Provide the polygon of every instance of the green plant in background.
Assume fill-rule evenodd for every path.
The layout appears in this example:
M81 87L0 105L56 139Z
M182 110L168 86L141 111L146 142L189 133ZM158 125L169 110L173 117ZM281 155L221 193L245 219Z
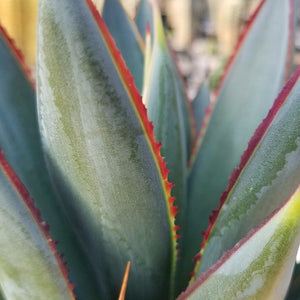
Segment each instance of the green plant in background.
M289 80L294 32L294 1L263 0L247 25L211 99L208 87L204 84L192 106L186 99L182 82L165 38L159 12L155 2L141 1L135 24L130 20L117 0L106 0L101 17L90 0L41 0L39 10L36 88L19 53L2 27L0 31L0 145L2 150L0 156L0 299L74 299L114 299L118 296L127 262L131 262L126 295L127 299L283 299L288 289L300 240L300 117L300 69ZM297 265L288 296L291 300L299 297Z

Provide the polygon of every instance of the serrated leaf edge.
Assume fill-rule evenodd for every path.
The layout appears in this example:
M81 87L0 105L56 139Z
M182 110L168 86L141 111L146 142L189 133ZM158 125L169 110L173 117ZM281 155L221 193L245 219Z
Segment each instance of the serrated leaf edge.
M167 203L166 207L168 212L169 222L172 234L171 237L172 249L173 247L172 256L172 266L171 271L173 275L175 272L176 254L176 250L178 237L177 232L180 227L175 225L175 217L178 212L177 206L174 205L175 197L171 196L171 190L174 184L168 181L168 175L169 171L166 167L166 163L160 153L161 143L156 142L155 139L153 129L153 124L148 120L147 111L142 101L142 98L134 83L134 79L126 65L124 60L107 28L105 23L96 8L92 0L84 0L93 17L98 27L100 35L102 36L108 50L119 74L120 78L124 84L124 87L135 111L138 119L144 132L158 170Z
M200 264L202 254L204 250L210 234L215 224L218 217L220 211L226 201L230 196L236 184L256 150L259 146L271 125L273 121L276 117L283 105L286 101L292 89L299 79L300 75L300 66L294 73L290 80L286 84L282 91L280 93L275 100L273 105L265 119L261 123L256 130L254 134L250 140L246 149L241 157L239 166L235 169L233 171L229 179L228 185L225 191L221 195L219 204L216 210L214 210L209 218L209 224L208 229L203 233L203 240L201 244L201 248L200 252L196 255L194 259L196 263L194 270L191 275L192 281Z
M0 147L0 166L4 173L23 201L30 214L37 225L40 231L44 237L50 250L57 262L60 271L66 283L69 292L72 299L75 299L75 296L73 292L75 285L69 282L68 276L70 272L66 266L67 263L63 261L63 254L59 254L56 248L57 242L53 241L50 235L49 230L49 225L44 221L42 219L40 211L35 207L34 202L26 188L12 168L6 159L3 151Z
M237 42L233 52L226 64L223 72L216 88L212 93L211 101L209 106L206 110L204 118L199 132L195 140L192 150L190 160L188 163L189 170L191 170L195 162L198 153L200 149L210 121L213 112L220 92L226 79L233 64L241 49L248 34L259 14L267 0L261 0L260 4L259 4L247 23L242 32ZM287 57L285 74L286 81L289 74L289 66L292 58L293 36L292 31L293 33L293 0L288 0L290 8L289 21L289 36Z
M203 283L225 263L232 256L249 240L273 218L290 202L290 200L300 193L300 184L290 197L278 208L272 213L257 227L253 229L231 249L232 250L225 251L221 258L213 265L209 269L204 272L191 284L188 287L176 300L182 300L186 299Z

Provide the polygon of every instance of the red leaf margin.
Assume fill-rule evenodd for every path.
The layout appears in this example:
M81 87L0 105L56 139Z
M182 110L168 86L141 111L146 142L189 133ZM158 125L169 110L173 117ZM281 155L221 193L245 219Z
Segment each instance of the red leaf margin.
M53 241L49 233L49 228L48 224L44 221L42 219L40 211L35 207L34 202L26 188L18 176L14 171L6 159L3 151L0 147L0 167L6 175L8 179L17 192L27 208L33 219L36 223L38 227L45 239L49 247L51 252L56 260L61 273L65 281L72 299L75 299L75 296L73 292L75 285L70 283L68 276L70 272L69 271L66 266L67 263L63 261L63 255L58 253L56 246L59 243Z
M274 217L279 213L281 209L283 209L294 196L295 195L300 192L300 184L293 193L281 206L272 213L257 227L251 230L247 235L247 236L240 240L231 250L225 251L221 258L213 265L207 270L200 275L183 293L182 292L176 300L182 300L186 299L202 284L211 276L229 259L249 240L261 229Z
M179 237L177 233L179 226L175 224L175 218L178 212L177 206L174 205L175 197L171 196L171 190L174 184L168 181L168 175L169 171L166 167L166 163L160 153L161 143L156 142L153 129L154 129L152 122L150 122L147 115L147 111L142 101L142 98L134 83L134 79L126 65L126 64L109 31L105 23L99 13L92 0L85 0L86 4L92 15L98 27L100 33L104 40L122 80L132 103L133 107L145 133L160 175L165 195L168 201L167 206L170 222L173 232L172 241L174 252L174 259L177 253L176 247L177 247Z
M260 4L257 7L247 23L238 39L238 40L232 54L227 62L223 72L216 88L214 91L214 96L217 97L231 68L245 40L257 17L267 0L261 0Z
M200 263L201 258L201 254L204 249L209 238L209 236L215 224L221 209L224 204L228 198L231 192L239 178L243 172L248 163L251 159L254 153L259 146L264 137L272 123L275 118L286 101L292 89L300 78L300 66L294 73L290 79L286 84L275 100L273 105L266 117L258 127L249 142L248 147L241 157L239 166L235 169L233 171L229 179L228 185L226 189L221 196L219 204L216 210L214 210L209 218L209 225L207 230L203 234L203 240L201 244L201 250L195 257L196 264L193 272L190 277L194 277L197 269Z
M9 35L3 26L0 23L0 35L3 39L7 46L11 51L17 62L23 71L25 75L25 76L31 85L34 90L35 90L35 81L29 68L25 61L23 53L21 51L16 45L14 41Z
M196 159L197 154L200 148L212 115L217 99L225 81L233 65L235 60L239 53L247 36L255 21L267 0L261 0L260 4L257 7L244 28L237 42L232 54L227 62L223 72L217 86L213 92L212 90L212 98L210 104L206 110L204 118L198 135L195 139L191 154L190 160L188 163L188 168L191 169ZM288 0L290 8L289 17L289 35L287 55L285 73L285 81L289 80L288 79L289 73L289 68L291 64L292 57L293 41L293 25L294 13L292 8L293 6L293 0Z

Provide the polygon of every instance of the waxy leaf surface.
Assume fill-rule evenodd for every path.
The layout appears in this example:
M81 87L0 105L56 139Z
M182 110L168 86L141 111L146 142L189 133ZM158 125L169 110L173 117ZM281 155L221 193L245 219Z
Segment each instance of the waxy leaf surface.
M59 241L58 249L64 254L72 270L70 277L77 283L78 292L77 295L84 298L88 297L92 297L98 294L97 286L93 281L91 273L73 233L68 224L59 204L59 200L52 188L43 155L38 125L34 83L30 78L29 70L25 65L20 52L16 49L13 43L7 35L3 28L0 27L0 130L0 146L3 150L8 161L20 178L35 201L36 206L40 209L44 220L50 225L51 235L56 241Z
M33 202L24 186L8 164L3 155L2 149L0 152L0 248L0 277L1 293L4 299L46 299L50 294L52 299L75 299L72 291L72 287L69 282L67 277L68 273L60 257L57 253L55 248L55 244L49 236L46 223L42 221L37 210L34 206Z
M176 55L173 51L173 50L170 45L169 47L169 51L171 55L171 57L173 61L172 67L175 80L175 87L176 93L181 101L179 102L183 117L184 127L186 138L187 156L187 160L189 160L191 153L192 145L194 141L195 137L195 133L192 126L193 119L191 102L187 99L187 95L185 89L185 87L182 75L177 64L177 59Z
M182 251L189 266L188 270L192 264L191 260L199 248L201 237L201 232L207 228L209 221L207 217L217 206L222 192L226 187L231 172L236 167L243 152L247 148L247 143L255 129L266 115L283 84L290 48L291 14L292 10L291 1L271 0L263 0L247 26L240 40L235 54L226 69L225 75L217 92L217 98L210 107L211 117L203 126L198 137L197 149L193 152L195 161L192 166L189 176L189 194L188 198L189 206L187 231L185 235L187 239L187 249Z
M135 86L139 89L140 93L142 92L143 80L144 51L144 43L141 37L135 24L126 13L119 0L106 0L103 9L102 16L109 30L115 41L117 46L121 52L124 59L135 80Z
M300 189L298 188L288 201L266 220L259 227L252 231L231 250L225 253L220 260L198 278L178 299L205 299L209 300L228 299L236 299L279 300L283 299L286 293L292 273L296 255L300 240Z
M170 169L169 177L169 181L173 183L172 195L176 197L175 204L179 207L179 212L176 218L176 225L184 226L184 215L185 203L187 195L186 185L187 167L187 158L186 135L183 114L181 107L181 102L185 101L181 96L176 87L177 82L173 62L170 56L166 43L160 15L156 6L154 9L154 36L153 47L151 55L151 61L149 67L149 73L146 78L149 80L145 84L146 87L143 100L146 104L149 118L153 123L154 127L154 134L157 140L162 143L161 153L167 163L167 168Z
M209 87L208 82L204 82L200 88L198 93L192 103L192 107L194 116L196 131L196 133L199 133L200 129L205 117L208 106L209 108L210 100L210 91Z
M223 193L218 211L211 218L211 224L205 235L205 239L201 253L200 265L197 273L197 277L219 259L224 251L230 249L254 227L259 225L265 218L281 205L283 201L289 197L297 187L300 181L300 121L299 117L300 111L300 69L298 69L278 97L268 115L258 128L249 143L248 149L242 156L240 165L232 174L227 190Z
M154 140L152 124L147 120L146 111L130 74L103 21L91 1L69 0L42 0L40 6L38 69L38 103L39 117L45 152L53 180L62 197L68 215L91 261L99 283L102 299L116 299L122 282L123 274L127 261L132 262L128 282L127 297L135 299L168 299L171 288L175 262L175 232L173 231L175 210L172 205L170 194L171 185L167 182L167 172L159 152L159 146Z
M142 38L145 40L146 36L147 27L149 24L150 31L152 35L153 31L153 14L152 7L149 0L141 0L138 9L137 14L135 18L135 22Z

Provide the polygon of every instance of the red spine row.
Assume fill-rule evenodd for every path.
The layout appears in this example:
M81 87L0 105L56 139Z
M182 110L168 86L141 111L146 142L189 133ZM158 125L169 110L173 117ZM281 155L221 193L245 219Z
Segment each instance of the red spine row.
M139 92L135 86L133 77L130 72L126 65L123 58L107 28L105 22L104 22L95 6L91 0L85 0L97 24L100 31L103 36L117 67L121 77L125 84L138 114L143 127L146 133L154 154L155 154L155 158L159 167L161 175L164 185L165 192L168 198L170 217L175 225L175 217L177 213L177 208L174 204L175 197L171 197L171 191L173 184L168 182L168 175L169 171L166 167L166 162L163 161L163 158L160 154L161 143L157 143L154 136L153 129L153 125L148 118L146 109L143 103ZM176 242L177 236L176 232L178 229L178 227L174 225L173 228L173 235Z
M192 149L191 158L188 165L191 168L196 158L196 156L200 147L212 114L217 98L226 78L245 40L253 24L259 13L266 1L267 0L262 0L251 17L247 24L244 28L238 40L233 52L226 65L217 86L213 93L213 98L210 104L205 113L204 120L202 124L199 132Z
M17 192L32 216L32 217L38 226L41 232L44 236L53 255L57 261L58 265L63 277L65 280L69 290L71 296L75 299L75 295L73 293L74 285L70 283L68 277L69 271L66 267L66 262L63 261L63 255L59 254L56 248L57 242L54 242L50 236L49 231L49 227L46 222L42 220L40 212L34 205L34 200L31 198L29 193L17 175L9 164L5 158L3 151L0 148L0 166L13 186Z
M215 223L219 213L223 205L226 201L230 193L244 169L261 142L274 119L287 99L292 89L298 80L300 76L300 68L298 68L278 96L275 101L267 116L258 127L255 132L253 136L248 143L248 147L241 157L240 163L238 167L234 169L229 180L227 188L223 193L220 198L220 202L216 210L214 210L209 218L210 223L207 230L203 234L203 241L201 245L202 250L205 246L211 231ZM196 258L198 262L201 258L201 254L198 254Z

